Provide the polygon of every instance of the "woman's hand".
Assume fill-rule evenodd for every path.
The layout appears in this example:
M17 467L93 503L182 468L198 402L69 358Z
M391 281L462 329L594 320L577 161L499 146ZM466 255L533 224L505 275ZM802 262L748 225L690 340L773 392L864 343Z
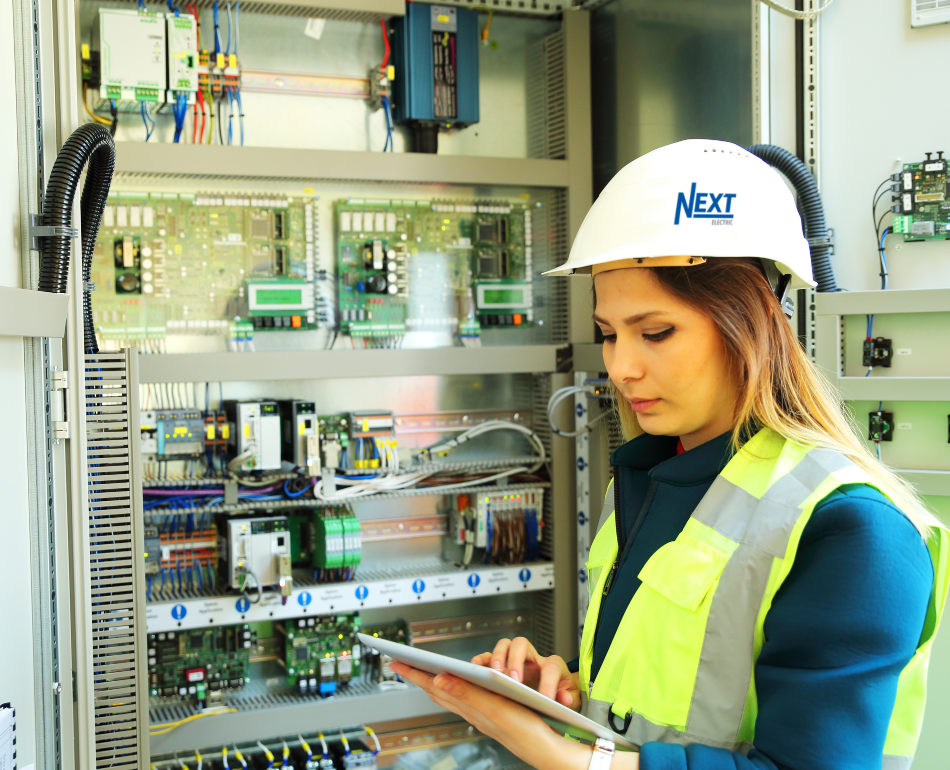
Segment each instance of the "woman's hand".
M485 735L497 741L531 766L548 770L585 770L589 765L592 753L591 748L562 736L553 730L534 712L506 698L452 676L442 674L436 677L398 662L393 662L390 667L398 675L422 688L435 703L459 715Z
M521 682L549 698L576 711L580 711L581 701L578 675L569 671L565 662L561 657L555 655L542 657L525 637L518 637L512 640L506 639L499 640L493 651L480 654L472 659L472 663L493 668L506 674L516 681Z

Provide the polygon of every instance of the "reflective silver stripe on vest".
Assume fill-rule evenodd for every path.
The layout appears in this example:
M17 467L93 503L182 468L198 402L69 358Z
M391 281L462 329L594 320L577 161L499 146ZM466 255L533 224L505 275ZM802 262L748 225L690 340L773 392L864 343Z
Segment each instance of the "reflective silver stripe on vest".
M760 500L721 476L717 477L691 516L739 544L721 574L708 617L698 669L685 732L654 724L634 712L626 737L637 744L652 740L685 744L697 743L746 752L749 745L740 746L737 742L755 664L753 648L756 622L773 563L773 558L784 558L792 532L801 515L801 505L830 474L852 464L845 456L829 450L812 450L789 472L769 488ZM607 726L610 704L593 701L585 705L585 715ZM603 510L614 507L609 495Z
M596 531L599 532L605 523L607 519L614 510L614 503L613 484L616 483L613 479L608 485L605 495L604 503Z
M741 725L755 663L753 646L756 622L771 571L773 559L785 557L792 530L801 516L801 506L813 492L831 473L849 465L850 461L839 453L813 449L787 474L776 481L753 506L754 497L719 475L703 500L703 504L717 486L712 506L703 506L702 517L692 514L703 523L721 532L723 519L732 528L739 545L723 569L710 610L687 725L687 733L704 736L721 741L735 741ZM737 511L745 512L745 521L739 518Z
M637 713L632 713L629 727L623 736L639 745L653 741L683 745L700 743L734 752L739 751L746 754L753 748L752 743L720 742L712 740L707 737L679 731L672 727L663 726L652 723ZM608 717L611 705L605 701L589 700L584 696L581 714L603 725L609 726ZM614 717L615 723L619 723L619 718Z
M913 761L913 757L908 757L893 755L883 755L882 770L910 770Z

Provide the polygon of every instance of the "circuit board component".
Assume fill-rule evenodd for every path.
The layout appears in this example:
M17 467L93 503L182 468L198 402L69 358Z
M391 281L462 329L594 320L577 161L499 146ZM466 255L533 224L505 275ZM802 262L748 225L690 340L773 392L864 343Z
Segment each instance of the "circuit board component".
M399 338L409 331L451 331L464 338L478 338L481 326L519 326L533 321L531 211L524 202L346 199L336 204L338 243L337 265L341 330L354 337Z
M148 634L148 673L151 696L172 697L204 701L211 692L240 689L249 681L250 651L254 643L254 635L247 624L177 633L173 632Z
M390 667L392 661L391 657L375 649L363 647L363 671L366 678L377 683L389 681L395 681L399 678ZM412 643L411 629L407 622L401 620L391 623L375 625L363 629L363 633L369 636L408 645Z
M230 340L245 339L256 330L308 330L327 325L326 302L321 295L323 275L315 265L316 214L312 198L265 194L222 195L212 194L112 192L105 206L92 266L94 320L102 339L127 341L162 340L168 335L227 335Z
M281 662L287 672L287 685L303 694L331 695L354 679L359 677L361 672L361 646L356 636L361 627L360 618L357 613L335 615L326 615L287 621L282 625L275 625L275 630L284 637L284 656Z
M947 172L947 160L943 158L943 152L937 152L937 158L931 158L932 153L927 153L927 159L921 163L904 164L898 187L898 201L892 226L894 233L903 235L904 241L912 241L950 238L950 177Z

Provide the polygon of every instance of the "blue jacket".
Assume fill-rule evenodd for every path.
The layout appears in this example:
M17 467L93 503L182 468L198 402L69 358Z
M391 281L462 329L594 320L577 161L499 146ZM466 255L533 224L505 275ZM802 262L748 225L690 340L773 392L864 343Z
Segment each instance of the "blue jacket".
M804 530L792 571L776 596L764 626L766 640L754 670L759 709L755 727L755 748L748 756L702 745L683 746L650 742L641 747L641 770L880 770L883 747L900 673L914 653L921 633L933 583L933 568L926 545L910 521L878 491L862 483L841 487L819 503ZM624 613L640 583L638 574L652 553L679 534L693 510L731 456L731 434L726 434L677 456L675 438L645 434L619 447L611 456L619 489L621 530L627 537L620 545L621 561L611 592L604 599L595 636L592 676L597 674Z

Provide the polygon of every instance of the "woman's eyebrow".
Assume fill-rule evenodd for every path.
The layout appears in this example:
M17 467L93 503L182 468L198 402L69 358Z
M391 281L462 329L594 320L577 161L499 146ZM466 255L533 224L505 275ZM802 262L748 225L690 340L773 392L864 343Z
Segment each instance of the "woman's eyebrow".
M642 313L636 314L628 317L623 320L623 324L628 326L636 324L650 317L666 314L662 311L649 311ZM592 319L596 322L608 326L612 325L607 321L594 314Z

